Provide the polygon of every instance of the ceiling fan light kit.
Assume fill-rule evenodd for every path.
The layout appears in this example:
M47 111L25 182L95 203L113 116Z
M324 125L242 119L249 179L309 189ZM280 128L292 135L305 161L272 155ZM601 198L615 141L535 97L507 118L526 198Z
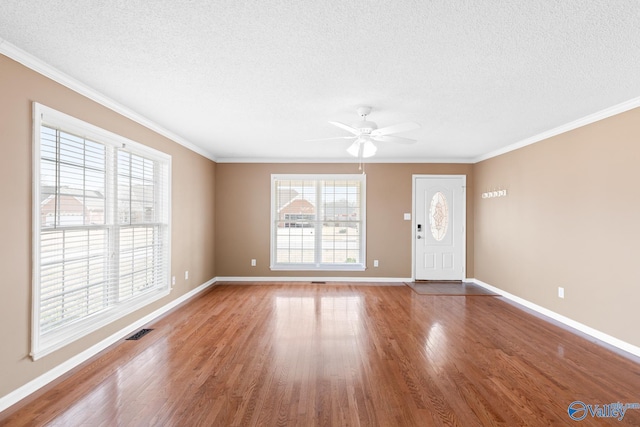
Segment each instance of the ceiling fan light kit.
M377 150L377 148L369 138L363 136L357 139L347 148L347 152L354 157L361 158L368 158L374 156Z
M377 147L373 142L389 142L407 144L412 144L417 142L416 140L389 135L409 131L421 127L416 123L410 122L379 128L376 123L366 120L371 111L371 107L365 106L360 106L356 111L362 120L350 126L340 122L329 121L329 123L346 131L354 136L343 137L327 138L327 140L340 139L352 139L355 141L347 148L347 152L352 156L360 159L371 157L376 153Z

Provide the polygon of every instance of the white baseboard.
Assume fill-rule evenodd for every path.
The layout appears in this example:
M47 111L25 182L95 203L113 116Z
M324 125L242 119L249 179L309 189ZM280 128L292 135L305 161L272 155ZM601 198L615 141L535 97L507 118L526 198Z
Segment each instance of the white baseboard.
M550 318L564 325L583 333L611 346L635 356L640 357L640 347L634 345L602 332L562 315L500 289L483 282L477 279L473 278L468 280L473 282L484 288L500 295L514 302L542 315Z
M8 408L86 361L108 347L121 340L128 335L201 292L216 283L216 279L214 278L197 287L144 317L131 324L91 347L67 360L59 365L24 385L4 396L0 400L0 412Z
M315 277L303 276L293 277L289 276L279 277L257 277L249 276L245 277L231 276L224 276L215 278L217 282L246 282L250 283L275 282L355 282L378 283L396 283L400 284L404 282L410 282L413 280L409 278L362 277Z

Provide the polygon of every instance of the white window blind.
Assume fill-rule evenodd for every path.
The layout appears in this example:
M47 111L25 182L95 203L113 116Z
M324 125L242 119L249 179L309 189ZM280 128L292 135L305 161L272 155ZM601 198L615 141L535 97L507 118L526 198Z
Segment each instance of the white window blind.
M170 156L38 104L34 104L34 267L32 358L37 359L167 294L169 290L170 261L169 220L170 194Z
M362 174L356 175L272 175L271 244L271 268L275 270L365 270L365 223L366 213L365 191L366 177Z

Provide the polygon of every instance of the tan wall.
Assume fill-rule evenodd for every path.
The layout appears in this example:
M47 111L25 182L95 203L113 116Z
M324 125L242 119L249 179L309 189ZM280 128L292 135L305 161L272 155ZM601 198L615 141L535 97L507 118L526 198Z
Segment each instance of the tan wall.
M103 107L5 57L0 54L0 195L3 202L0 211L0 269L2 273L0 287L0 397L21 386L156 309L214 277L215 163ZM169 296L104 328L97 332L35 362L30 359L31 274L32 112L33 100L169 154L172 158L173 201L172 206L172 270L176 277L176 287ZM184 272L188 268L190 275L189 281L184 281Z
M411 278L411 221L403 220L403 214L412 212L412 174L467 174L467 277L473 277L474 254L473 249L473 166L466 164L380 164L374 163L366 165L367 183L367 270L363 272L271 271L269 267L270 245L270 196L271 174L280 173L359 173L357 164L217 164L216 197L216 272L219 277L329 276L348 277L376 277ZM250 267L250 259L257 259L257 267ZM373 268L373 259L379 259L379 268Z
M636 346L640 346L640 321L638 303L640 299L640 250L638 244L640 237L640 170L637 165L640 158L640 109L635 109L475 165L475 277L485 282ZM508 189L508 197L481 200L481 193L499 186ZM558 286L565 287L565 300L557 297Z

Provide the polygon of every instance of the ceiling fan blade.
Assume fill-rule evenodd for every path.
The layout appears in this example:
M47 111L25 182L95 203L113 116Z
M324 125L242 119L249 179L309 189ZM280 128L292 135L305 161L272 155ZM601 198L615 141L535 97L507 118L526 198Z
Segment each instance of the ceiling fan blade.
M349 132L355 135L360 135L360 131L357 129L345 124L339 122L329 121L329 123L340 128Z
M341 137L336 137L324 138L314 139L310 139L304 140L307 142L321 141L336 140L350 139L354 139L357 137L355 136L343 136Z
M417 142L417 140L406 138L394 136L375 136L371 138L375 140L375 141L386 142L390 142L404 144L413 144Z
M382 136L397 133L405 132L416 129L420 128L419 124L412 122L409 122L400 124L393 125L375 130L371 132L371 136Z

